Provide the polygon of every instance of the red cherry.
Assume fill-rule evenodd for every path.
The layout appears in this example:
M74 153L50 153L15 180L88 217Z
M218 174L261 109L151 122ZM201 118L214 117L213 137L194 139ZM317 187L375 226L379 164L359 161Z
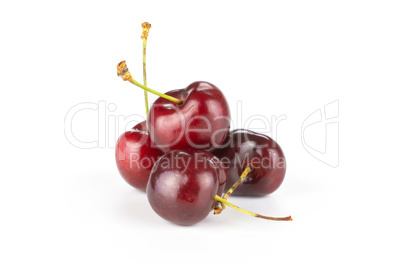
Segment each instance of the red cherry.
M195 148L210 151L222 144L228 134L230 126L230 112L228 104L222 92L215 86L207 82L194 82L184 89L174 90L165 94L182 101L182 104L177 104L171 101L161 97L156 100L149 111L147 122L152 140L165 152L172 150L191 148Z
M208 153L207 156L208 157L213 161L214 161L217 166L218 166L219 171L219 177L218 175L219 181L219 186L217 195L220 196L222 196L222 194L226 186L227 178L226 170L218 158L212 154L207 152L204 153Z
M135 126L133 129L122 134L117 142L115 153L117 167L122 177L132 186L145 191L148 180L153 166L157 159L163 155L163 152L156 147L152 142L146 129L146 122L144 121Z
M247 165L251 164L253 169L233 193L233 195L258 196L270 194L277 190L283 181L286 171L286 160L280 146L272 139L268 136L251 131L242 129L238 129L230 132L223 146L213 152L221 161L226 168L227 175L228 179L226 185L228 188L236 182Z
M217 157L211 153L206 151L195 149L188 149L183 151L190 151L193 153L197 153L195 154L199 157L204 157L210 160L214 163L214 167L217 168L219 184L217 195L222 197L222 194L225 188L227 179L226 173L226 169L225 168Z
M204 219L211 211L215 204L214 198L218 194L219 186L219 170L214 160L209 157L207 153L199 150L194 150L180 151L176 150L167 153L156 162L152 171L146 191L148 199L152 208L158 215L167 220L180 225L192 225Z

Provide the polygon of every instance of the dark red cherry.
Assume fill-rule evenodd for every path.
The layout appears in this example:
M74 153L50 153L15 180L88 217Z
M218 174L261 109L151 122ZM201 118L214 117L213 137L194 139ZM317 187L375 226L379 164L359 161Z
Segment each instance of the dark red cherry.
M211 158L211 160L215 162L215 164L218 168L219 177L218 175L219 181L219 186L217 195L220 196L222 196L223 190L224 192L226 186L227 178L226 170L220 161L221 160L209 152L207 157Z
M152 106L149 112L147 122L152 139L162 150L166 152L179 149L194 148L210 151L222 144L228 134L230 126L230 112L228 104L222 92L215 86L207 82L194 82L184 89L175 90L165 93L184 102L180 105L163 98L158 98Z
M215 203L214 197L218 194L219 186L219 169L216 165L216 162L204 152L199 150L190 150L184 151L174 150L166 154L157 161L152 170L146 192L151 206L156 213L163 218L171 222L181 225L192 225L204 219L211 211Z
M251 131L242 129L238 129L230 132L223 146L213 152L221 161L226 168L227 175L226 190L236 182L248 164L252 165L253 169L233 193L233 195L258 196L265 195L272 193L279 188L284 179L286 171L286 160L280 146L272 139L268 136Z
M157 159L163 155L163 152L153 144L146 129L146 122L144 121L135 126L133 129L122 134L117 142L115 153L117 167L121 175L127 183L134 187L145 191L148 180L153 166Z
M222 194L225 188L227 179L226 170L225 168L220 161L220 159L211 153L203 150L195 149L187 149L183 151L185 151L195 153L198 158L195 159L198 160L202 158L200 157L204 157L212 161L217 169L218 175L219 184L217 196L222 196Z

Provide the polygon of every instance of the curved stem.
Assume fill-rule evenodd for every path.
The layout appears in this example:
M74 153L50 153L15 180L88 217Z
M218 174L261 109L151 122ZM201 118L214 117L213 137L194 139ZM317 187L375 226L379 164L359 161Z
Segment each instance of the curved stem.
M135 80L133 79L135 78L130 77L130 78L128 81L137 86L149 92L154 94L171 101L179 105L183 103L182 101L178 99L162 93L160 93L141 84Z
M224 204L228 206L245 214L259 218L276 221L292 221L292 217L291 216L285 217L273 217L265 216L255 213L254 213L238 207L234 205L226 200L216 195L214 198L215 200Z
M128 81L141 88L147 91L173 102L180 105L183 103L180 99L175 98L165 94L160 93L141 84L134 79L129 71L125 61L121 61L117 66L117 75L123 79L123 81Z
M247 165L240 177L231 187L225 194L222 198L222 199L227 200L227 199L231 193L232 194L233 192L247 176L253 169L252 165L250 164L248 165ZM220 214L225 209L225 205L219 202L218 201L216 205L214 208L214 214Z
M231 187L226 193L223 197L224 201L225 199L226 201L230 194L234 193L233 192L247 176L253 169L252 165L249 164L244 170L240 177Z
M143 78L144 86L147 86L146 67L146 51L147 39L144 38L143 41ZM149 111L148 100L148 95L146 90L144 90L145 103L146 117L147 117Z

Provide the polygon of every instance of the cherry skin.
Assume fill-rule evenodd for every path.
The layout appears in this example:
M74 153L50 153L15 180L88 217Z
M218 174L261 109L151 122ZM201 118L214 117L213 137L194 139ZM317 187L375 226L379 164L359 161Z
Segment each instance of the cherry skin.
M163 218L171 222L181 225L192 225L204 219L211 211L215 204L214 196L218 194L219 188L219 169L214 161L207 152L200 150L193 150L175 150L167 153L157 161L152 170L146 191L149 202L154 211Z
M282 150L276 142L268 136L251 131L242 129L238 129L230 132L222 148L217 149L212 153L219 158L226 169L228 179L226 185L226 190L236 182L248 164L252 165L253 169L233 193L233 195L252 196L261 196L270 194L279 188L284 179L286 171L286 160Z
M184 89L175 90L165 93L182 101L182 104L178 104L160 97L155 101L150 110L148 115L147 122L152 140L156 144L165 152L173 150L184 149L191 147L208 151L211 151L222 144L229 132L230 124L230 112L228 104L222 92L215 86L207 82L194 82Z
M184 151L195 153L198 158L195 158L198 160L201 156L206 158L214 163L214 167L217 169L218 175L219 185L217 195L221 197L224 190L226 185L227 177L226 170L224 166L221 162L220 159L211 153L206 151L197 149L188 148Z
M227 171L221 162L220 159L211 153L205 151L206 155L206 157L210 158L215 164L217 167L218 165L218 172L219 184L217 196L222 196L224 190L225 190L227 179Z
M117 167L121 175L127 183L134 187L145 191L148 180L153 166L157 159L163 155L163 152L153 144L146 129L146 122L144 121L135 126L130 130L121 135L117 142L115 153Z

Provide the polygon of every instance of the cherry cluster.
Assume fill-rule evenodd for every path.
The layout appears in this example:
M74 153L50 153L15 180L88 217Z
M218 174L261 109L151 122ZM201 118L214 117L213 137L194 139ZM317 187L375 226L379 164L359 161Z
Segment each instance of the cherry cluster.
M122 134L118 140L115 153L118 170L127 183L146 192L150 204L154 211L164 219L180 225L192 225L204 219L212 210L216 214L221 213L226 205L252 216L274 220L291 220L291 217L277 218L264 216L241 209L227 201L228 195L260 196L272 193L280 186L285 176L286 162L283 152L277 143L268 136L243 129L230 130L230 111L229 106L221 90L211 83L201 81L195 82L183 89L173 90L163 94L146 87L146 63L145 59L146 43L150 24L143 23L143 41L144 83L141 84L134 80L127 68L125 61L120 62L117 67L119 76L145 90L147 120L138 124L128 131ZM146 91L160 96L148 110Z

